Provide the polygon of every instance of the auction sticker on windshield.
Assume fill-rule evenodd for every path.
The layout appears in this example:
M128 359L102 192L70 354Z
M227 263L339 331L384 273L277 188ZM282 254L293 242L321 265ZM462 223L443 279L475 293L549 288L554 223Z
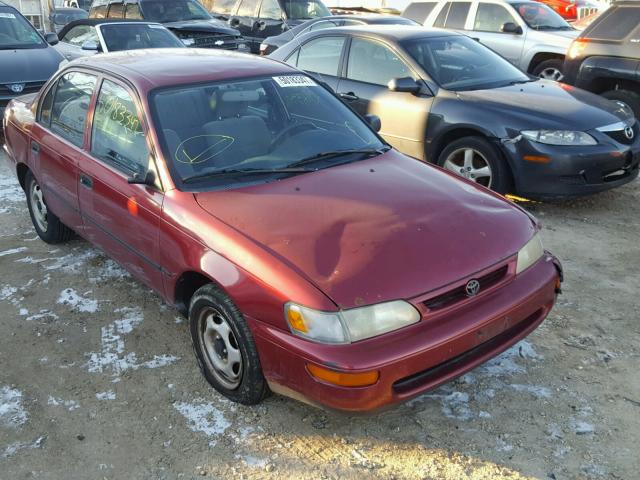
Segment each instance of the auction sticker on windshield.
M297 87L314 86L319 85L310 78L306 76L296 75L290 75L288 76L283 76L273 77L274 81L281 87Z

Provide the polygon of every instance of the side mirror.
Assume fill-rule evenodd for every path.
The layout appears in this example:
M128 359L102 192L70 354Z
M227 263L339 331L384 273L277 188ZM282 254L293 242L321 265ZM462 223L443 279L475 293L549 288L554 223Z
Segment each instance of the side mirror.
M57 34L52 32L48 32L50 33L46 33L44 37L46 42L50 45L55 45L59 43L59 39Z
M506 33L516 34L519 35L523 33L522 28L518 25L512 22L505 22L501 28L501 32Z
M375 132L379 132L381 128L381 119L376 115L372 114L368 114L363 117L366 121Z
M96 51L96 52L100 51L100 47L98 43L95 41L90 40L83 43L81 49L87 51Z
M396 78L392 79L388 82L388 89L392 91L399 92L418 93L420 90L420 85L414 80L410 77L404 77L400 78Z
M145 175L135 174L127 180L128 184L137 184L146 185L152 187L156 187L156 175L152 170L148 170Z

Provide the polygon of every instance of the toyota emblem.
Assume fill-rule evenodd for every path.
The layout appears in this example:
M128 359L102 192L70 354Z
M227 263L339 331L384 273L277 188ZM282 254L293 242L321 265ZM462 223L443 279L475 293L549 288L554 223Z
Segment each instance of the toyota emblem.
M469 281L468 281L465 287L466 294L469 298L478 294L480 290L480 283L477 279L473 279Z
M628 126L624 129L624 131L626 138L630 140L634 138L634 131L632 127Z
M21 93L24 89L25 85L24 83L21 83L17 84L13 84L9 85L9 88L12 92L17 93Z

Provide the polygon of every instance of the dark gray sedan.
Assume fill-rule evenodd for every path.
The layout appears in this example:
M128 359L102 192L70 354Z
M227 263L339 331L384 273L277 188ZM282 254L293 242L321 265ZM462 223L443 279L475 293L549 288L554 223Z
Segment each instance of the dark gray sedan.
M637 177L640 158L640 132L638 123L630 110L580 89L527 75L493 51L467 36L443 30L408 27L363 26L326 29L306 34L275 51L270 57L286 62L310 73L333 90L358 113L378 115L381 120L381 135L401 152L423 160L434 162L455 173L499 192L542 198L580 195L597 192L627 183Z

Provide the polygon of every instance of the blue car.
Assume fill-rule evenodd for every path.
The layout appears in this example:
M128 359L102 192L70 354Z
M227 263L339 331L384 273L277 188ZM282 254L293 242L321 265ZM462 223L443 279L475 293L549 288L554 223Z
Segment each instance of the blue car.
M14 97L25 94L37 92L59 67L60 63L65 61L61 54L50 46L59 42L56 33L49 33L43 36L37 31L33 25L14 8L0 1L0 117L2 117L6 106Z

